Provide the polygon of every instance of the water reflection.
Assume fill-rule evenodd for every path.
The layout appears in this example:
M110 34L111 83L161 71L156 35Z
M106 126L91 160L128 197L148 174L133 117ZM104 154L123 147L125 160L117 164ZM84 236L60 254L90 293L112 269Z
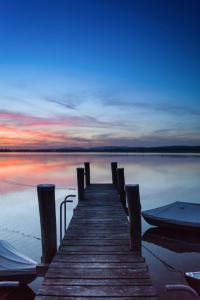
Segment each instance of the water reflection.
M111 168L110 163L114 161L118 161L118 167L124 168L125 180L126 184L138 183L140 186L140 194L142 210L150 209L171 203L177 201L194 202L199 203L200 185L200 156L175 155L167 156L156 155L106 154L84 154L30 153L0 153L0 179L33 186L44 183L51 183L56 185L56 188L63 188L67 187L72 188L76 187L76 167L84 167L84 161L89 161L91 168L91 183L111 183ZM6 240L18 250L39 263L41 258L41 241L32 237L34 236L40 238L40 225L37 194L36 187L22 186L14 184L10 184L0 181L0 238ZM156 254L177 268L187 271L200 271L200 257L198 252L177 252L168 248L146 240L145 245ZM146 258L152 280L161 299L173 299L170 295L166 295L164 288L165 284L186 284L185 280L178 274L171 273L163 267L164 266L144 250L143 254ZM56 199L56 207L58 236L59 238L59 206L66 195L73 192L66 189L56 189L55 193ZM67 223L69 223L73 213L73 208L76 206L77 198L74 203L66 205L68 209L67 216ZM36 293L41 283L42 278L38 278L28 286ZM151 227L143 219L143 232ZM157 240L161 239L157 236Z
M34 300L36 295L33 291L29 286L22 286L24 287L16 288L1 288L0 291L0 299L7 300Z
M174 252L178 253L199 252L200 252L200 246L199 233L190 231L173 230L156 227L157 228L151 228L146 231L142 236L142 240L159 246Z

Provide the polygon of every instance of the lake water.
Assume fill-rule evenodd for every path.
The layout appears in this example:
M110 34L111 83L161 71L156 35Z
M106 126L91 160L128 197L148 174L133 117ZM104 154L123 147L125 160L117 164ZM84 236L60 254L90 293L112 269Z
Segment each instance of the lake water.
M117 160L119 168L124 168L125 182L128 184L138 183L140 187L140 194L142 210L150 209L177 201L193 202L200 203L200 156L196 155L165 155L109 154L69 154L45 153L47 154L33 153L0 153L0 239L6 240L16 248L34 260L39 263L41 259L41 241L36 238L41 238L37 193L36 185L44 183L51 183L56 185L55 191L57 215L58 241L59 243L59 217L58 213L60 204L66 195L71 194L77 195L77 190L68 190L76 187L76 167L84 167L84 161L90 161L91 183L111 183L111 168L110 163ZM154 253L162 259L177 269L185 271L200 271L200 254L196 246L194 245L194 249L190 247L190 252L184 248L184 243L178 245L183 245L182 251L176 250L176 239L173 235L170 240L162 245L157 245L147 239L143 244ZM159 261L151 254L147 250L143 249L143 254L149 267L149 272L160 299L192 299L187 293L181 294L165 292L165 284L187 284L181 274L177 273L173 273L166 269L163 264ZM67 222L69 223L73 213L73 209L77 204L77 196L72 203L67 203ZM30 289L36 293L43 279L39 277L29 285ZM143 219L142 228L143 233L151 227ZM33 294L30 297L26 296L27 300L34 299ZM192 244L196 244L200 243L197 238ZM169 247L171 243L174 247ZM21 185L13 183L20 183Z

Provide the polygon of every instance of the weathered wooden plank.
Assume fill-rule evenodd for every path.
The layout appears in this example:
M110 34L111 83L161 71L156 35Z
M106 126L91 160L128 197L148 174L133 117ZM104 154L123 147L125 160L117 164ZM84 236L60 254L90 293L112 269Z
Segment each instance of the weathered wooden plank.
M109 262L118 263L127 263L144 262L145 260L144 258L139 255L133 255L125 253L127 254L125 255L118 255L120 254L113 255L113 253L109 255L95 254L87 254L89 255L81 254L68 254L60 252L59 253L58 251L53 260L53 262L91 262L96 263L100 262L105 263Z
M85 193L85 197L84 202L82 202L78 205L85 205L85 203L90 202L90 204L94 204L92 203L97 202L98 205L102 205L102 203L106 203L104 204L109 205L113 203L119 203L119 196L117 195L113 195L118 199L113 198L112 193L112 191L108 192L109 191L104 191L106 192L97 195L95 192L91 193Z
M129 236L127 232L124 232L120 230L104 230L102 231L98 230L91 231L93 230L88 230L88 236L86 230L82 231L81 231L72 230L67 232L66 236L67 240L68 238L72 238L76 239L76 237L78 238L82 237L83 238L91 238L98 239L98 237L105 236L105 238L112 239L118 239L119 236L119 239L127 239Z
M94 245L88 246L65 246L61 245L59 248L59 251L64 251L69 252L73 251L74 252L80 251L87 252L85 251L92 252L108 252L106 251L113 252L117 252L121 251L126 252L130 252L130 247L127 243L127 245L109 246L92 246Z
M64 240L69 239L118 239L123 240L123 239L127 240L129 237L129 235L127 234L115 232L111 234L105 233L90 233L84 232L76 234L78 232L70 233L67 232L64 237Z
M74 216L72 221L75 222L92 222L90 223L95 222L102 222L103 219L106 222L114 222L112 221L117 222L115 221L123 222L127 222L127 221L126 217L119 217L121 216L116 217L111 215L107 216L100 215L96 216L91 216L88 215L84 216L81 217L77 216L76 217Z
M95 204L96 205L90 206L89 207L90 202L88 200L88 203L82 204L82 203L77 206L75 210L75 212L80 211L89 212L94 211L98 212L96 211L104 211L106 210L108 212L119 211L119 212L123 211L123 207L119 205L115 206L116 205L103 205L103 206Z
M91 216L89 217L94 218L98 218L102 217L109 218L120 218L122 213L120 212L122 211L118 211L112 210L112 211L108 213L106 209L103 211L104 210L98 211L90 211ZM81 212L79 211L75 211L73 216L74 218L72 219L79 219L79 218L81 219L86 217L90 214L88 213L84 215L86 216L81 215ZM127 222L127 216L123 216L123 217ZM104 216L105 213L106 213L108 214Z
M84 229L88 228L88 229L92 228L90 229L96 229L100 230L104 229L108 230L106 229L114 229L118 230L116 229L123 230L128 230L128 226L126 224L122 224L120 225L116 223L117 224L107 224L96 223L92 224L82 224L84 225L78 224L70 224L68 228L71 229L75 229L79 230L80 226Z
M60 262L52 262L51 265L51 267L58 268L75 268L94 269L100 269L104 268L108 269L110 268L117 269L115 268L126 269L136 269L147 268L145 263L123 263L122 262L118 263L92 263L94 262L87 263L83 263L77 262L79 263Z
M146 269L147 268L135 269L69 269L55 268L51 267L47 272L45 277L54 278L89 278L94 279L101 278L99 279L114 278L129 278L127 279L134 278L149 278L149 275Z
M103 227L99 228L86 228L88 229L82 227L78 229L78 232L76 227L71 227L69 228L68 226L67 233L75 232L78 233L76 232L82 233L80 232L84 232L88 231L86 232L103 233L101 232L106 233L106 232L109 233L127 233L129 234L128 228L101 228Z
M130 250L129 252L127 251L66 251L66 247L62 247L64 248L58 249L58 252L63 254L72 255L105 255L103 254L110 255L116 254L121 255L126 255L130 253ZM140 254L139 252L138 254Z
M130 243L129 239L92 239L76 239L64 239L61 244L63 246L117 246L115 245L122 247L120 246L125 245L129 246L130 244Z
M115 210L115 206L116 208L120 207L121 204L119 203L120 204L116 203L115 204L111 203L107 203L109 204L105 203L107 202L103 203L97 205L97 204L93 202L89 202L91 203L79 204L79 207L87 205L87 206L92 208L94 205L97 209L97 207L101 208L106 207L111 207L109 208L113 207Z
M93 206L92 207L86 206L82 207L84 206L78 207L80 206L76 207L74 214L79 215L81 216L81 212L83 212L83 214L92 214L94 213L96 215L103 214L104 211L106 214L107 215L114 215L116 211L120 216L123 215L123 209L121 207L117 206L117 208L116 208L109 206L105 206L101 207ZM118 216L117 214L116 216Z
M150 296L146 297L146 296L139 297L135 296L127 297L115 297L117 296L107 298L103 297L87 297L69 296L65 297L65 296L61 298L62 297L52 296L36 296L35 300L69 300L92 300L90 299L99 300L107 299L124 300L158 300L158 297Z
M88 220L82 221L80 220L77 222L74 221L70 223L69 228L75 226L73 227L78 227L82 226L86 227L95 227L100 228L98 227L105 228L110 228L115 227L119 228L123 227L128 228L128 226L127 222L117 221L105 221L105 223L103 219L100 221L95 221L97 220L91 221L86 221Z
M71 223L75 222L73 223L97 223L102 222L106 224L106 223L110 223L115 222L113 223L119 222L121 224L127 224L126 216L123 220L123 218L115 218L113 215L113 218L108 218L106 219L105 217L101 216L102 217L95 218L89 217L91 218L73 218L71 222Z
M92 217L78 218L80 217L75 218L74 216L73 220L69 223L75 222L73 223L98 223L103 222L103 224L105 220L105 223L113 223L111 222L117 223L115 222L123 223L127 224L126 216L125 218L120 218L120 216L116 218L111 216L110 218L110 215L107 219L106 217L100 215L100 216L94 218Z
M99 224L100 225L96 224L92 224L90 225L82 225L84 228L85 229L96 229L101 230L109 228L109 229L118 230L119 229L123 230L127 230L128 228L128 226L124 225L119 226L119 225L115 224L117 225L111 225L107 226L109 225ZM77 230L79 229L81 225L76 224L72 224L74 225L69 225L69 227L67 228Z
M49 284L54 285L52 284L63 285L80 285L84 286L91 285L96 285L104 286L109 285L113 286L118 285L118 286L125 285L131 286L129 285L135 286L133 285L142 286L147 286L152 285L151 280L149 279L119 279L121 278L115 279L61 279L49 278L45 278L43 282L43 284Z
M156 296L154 288L151 286L96 286L74 286L46 285L42 285L42 286L39 290L38 295L43 295L64 296L91 296L89 297L98 296L104 297L117 296Z
M104 239L121 239L121 240L129 238L129 235L125 233L122 231L112 231L114 232L106 231L102 231L104 232L98 231L92 231L90 230L87 236L87 232L85 231L78 232L74 230L75 231L72 231L68 232L65 239L70 239L68 238L75 239L94 239L98 239L98 237Z
M113 218L117 217L116 218L121 216L122 212L118 210L107 211L106 206L104 210L93 210L84 214L87 216L89 213L93 216L90 216L91 218L93 217L95 218L100 217L104 217L104 214L106 213L107 215L105 217L109 218ZM79 210L77 211L75 211L73 217L76 218L76 219L86 217L82 215L81 216L81 211ZM127 218L125 214L125 219Z
M91 229L87 229L87 231L84 227L84 229L79 229L78 231L74 229L71 229L67 230L67 236L68 234L71 235L75 234L78 235L76 234L82 235L83 233L83 235L87 233L88 231L88 234L98 235L99 234L110 234L108 235L117 234L125 234L129 236L129 234L127 230L120 229L114 230L116 229L103 229L105 230L95 229L93 231L91 227Z
M115 211L113 211L113 210L109 212L107 210L105 211L98 211L94 210L85 212L86 211L78 210L74 212L73 219L83 219L87 217L93 218L97 219L96 218L104 217L106 219L113 219L113 216L116 220L117 218L121 220L122 218L126 220L127 220L127 216L122 213L124 212L118 210L117 213L117 215Z

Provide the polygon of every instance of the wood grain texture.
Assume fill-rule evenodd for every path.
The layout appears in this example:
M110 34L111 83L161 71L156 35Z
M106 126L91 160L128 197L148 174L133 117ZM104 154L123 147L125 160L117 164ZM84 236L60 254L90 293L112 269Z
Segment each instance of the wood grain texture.
M105 263L135 263L144 262L145 260L144 258L138 255L134 255L128 254L124 255L124 254L98 254L81 254L77 255L77 253L71 254L61 253L57 253L54 258L52 263L55 262L85 262L90 263L88 262L96 263L100 262Z
M111 268L116 269L116 268L123 269L129 269L129 268L133 269L137 269L146 268L146 264L144 263L129 263L131 262L125 263L120 262L118 263L101 263L87 262L83 263L77 262L79 263L66 262L62 262L62 266L60 263L61 262L52 262L50 267L68 269L74 268L83 269L107 269Z
M145 297L147 296L141 297L134 296L128 297L116 297L118 296L111 297L107 298L109 297L89 297L67 296L60 297L54 296L36 296L35 300L69 300L92 300L90 299L98 300L107 299L124 300L158 300L158 297L150 297L152 296Z
M128 278L126 279L135 278L149 278L149 275L146 268L136 269L65 269L61 267L60 268L56 268L50 267L46 274L45 278L78 278L97 279L122 278Z
M74 286L54 285L44 285L42 289L41 290L39 289L38 295L42 295L63 296L85 296L90 297L97 296L101 297L128 296L136 295L134 296L156 296L154 288L151 286L130 286L126 285L122 286L93 286L95 285L89 286Z
M71 285L75 285L80 286L80 285L85 286L89 285L89 286L93 285L98 286L96 285L105 286L109 285L113 286L117 285L119 286L123 285L124 286L128 285L129 286L133 285L140 286L140 285L143 286L147 285L147 286L151 285L151 280L149 279L103 279L66 279L49 278L45 278L43 284L60 285L67 285L67 286Z

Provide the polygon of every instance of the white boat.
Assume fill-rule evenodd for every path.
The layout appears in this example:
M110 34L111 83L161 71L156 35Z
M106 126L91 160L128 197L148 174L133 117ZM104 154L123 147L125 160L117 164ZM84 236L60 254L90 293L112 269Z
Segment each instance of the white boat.
M0 240L0 280L1 282L6 281L11 281L20 282L21 285L30 283L32 281L36 278L36 267L37 263L25 255L21 253L12 246L6 241L4 240Z
M200 272L186 272L185 275L185 277L189 285L200 295Z
M142 215L146 222L154 226L161 226L161 227L178 229L187 230L192 230L199 231L200 229L200 204L183 202L176 201L176 202L160 207L150 210L144 211L143 210Z

